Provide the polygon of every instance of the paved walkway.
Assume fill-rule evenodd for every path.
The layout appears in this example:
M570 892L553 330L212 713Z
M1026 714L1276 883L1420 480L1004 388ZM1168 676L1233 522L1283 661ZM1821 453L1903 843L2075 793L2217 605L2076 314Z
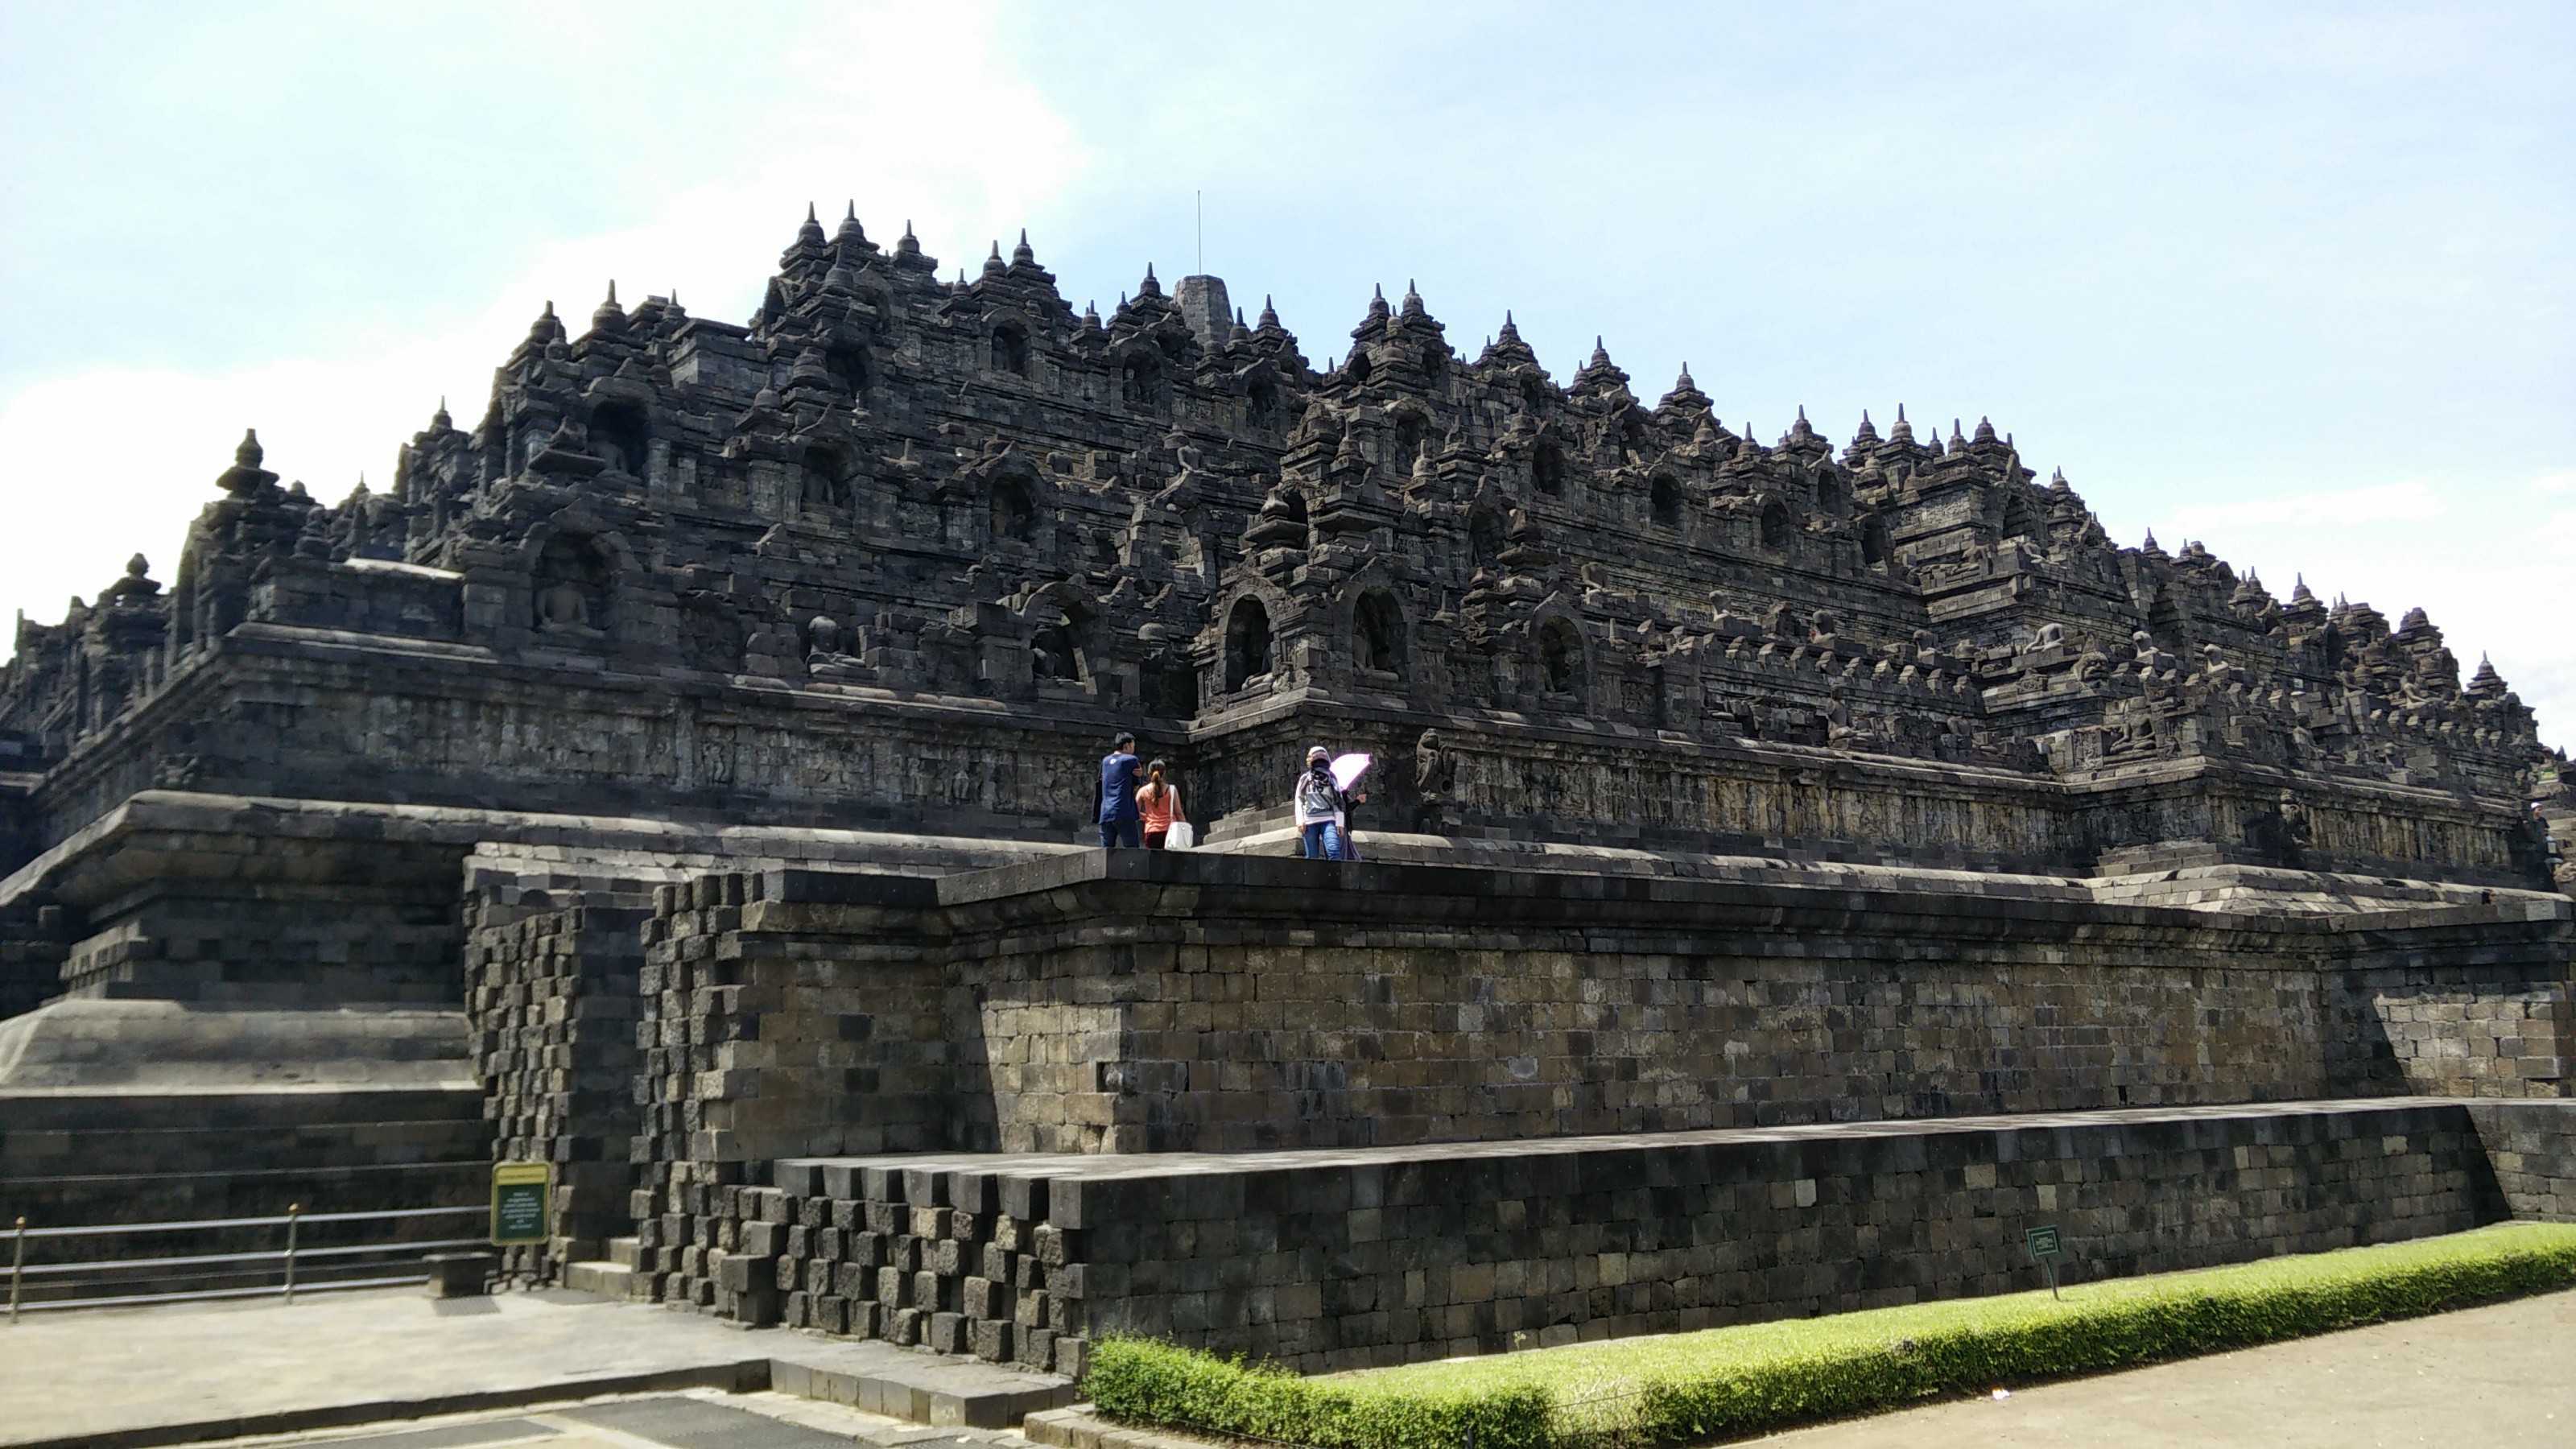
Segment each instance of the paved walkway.
M1973 1449L1989 1446L2242 1446L2246 1449L2350 1449L2384 1445L2477 1445L2484 1449L2576 1445L2576 1291L2561 1293L2111 1375L2015 1390L2009 1399L1955 1402L1788 1433L1759 1441L1772 1449Z
M815 1449L1026 1449L1026 1441L1006 1432L930 1428L777 1392L729 1394L703 1389L687 1393L625 1397L526 1409L393 1422L288 1437L228 1441L236 1449L506 1449Z
M1066 1397L1063 1381L867 1342L826 1339L779 1330L744 1331L692 1314L553 1291L434 1301L413 1288L306 1295L291 1305L275 1300L48 1313L0 1327L0 1446L99 1438L111 1443L170 1443L664 1388L784 1389L931 1422L954 1422L958 1398L996 1409L995 1396Z
M62 1313L0 1327L0 1445L120 1438L178 1425L204 1426L194 1439L257 1431L265 1416L397 1403L420 1406L337 1420L350 1425L463 1407L473 1395L514 1395L521 1404L600 1393L615 1379L718 1382L738 1366L757 1365L756 1385L784 1358L821 1366L883 1357L909 1375L1000 1382L1005 1371L777 1331L741 1332L695 1316L553 1292L437 1302L407 1291L315 1295L302 1300ZM1763 1442L1785 1449L1966 1449L1972 1446L2277 1446L2349 1449L2372 1445L2566 1446L2576 1440L2576 1291L2214 1357L2017 1391L2007 1400L1956 1402L1785 1434ZM964 1449L995 1436L923 1428L783 1394L734 1395L700 1409L663 1395L653 1408L512 1410L430 1425L388 1422L303 1435L317 1445L441 1428L427 1439L387 1439L383 1449L433 1449L529 1440L557 1449L666 1444L805 1442L790 1434L737 1435L712 1422L721 1404L879 1445Z

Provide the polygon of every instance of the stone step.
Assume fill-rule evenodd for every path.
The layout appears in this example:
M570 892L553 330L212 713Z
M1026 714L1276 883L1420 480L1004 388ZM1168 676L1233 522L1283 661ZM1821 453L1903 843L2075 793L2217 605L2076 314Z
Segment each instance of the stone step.
M770 1387L775 1391L851 1406L864 1411L941 1427L1001 1429L1016 1425L1029 1415L1071 1404L1080 1396L1072 1379L1005 1365L934 1356L880 1342L839 1339L791 1340L770 1360Z
M23 1214L33 1226L98 1226L125 1223L195 1221L274 1215L297 1203L310 1213L475 1205L488 1193L489 1163L479 1157L462 1161L169 1173L140 1172L0 1178L0 1222Z
M419 1089L331 1089L227 1092L0 1091L0 1139L19 1131L248 1130L319 1123L381 1123L411 1121L480 1121L485 1097L479 1089Z
M606 1246L609 1261L619 1266L632 1269L640 1265L640 1249L638 1239L632 1236L608 1238Z
M563 1276L563 1285L571 1290L620 1299L629 1297L635 1271L629 1266L610 1261L588 1261L565 1264Z
M97 1128L26 1130L15 1125L0 1133L0 1179L64 1177L123 1172L147 1163L155 1174L219 1170L228 1165L252 1161L271 1169L332 1166L358 1161L380 1164L445 1162L484 1157L489 1133L481 1119L450 1118L390 1121L314 1121L221 1128Z

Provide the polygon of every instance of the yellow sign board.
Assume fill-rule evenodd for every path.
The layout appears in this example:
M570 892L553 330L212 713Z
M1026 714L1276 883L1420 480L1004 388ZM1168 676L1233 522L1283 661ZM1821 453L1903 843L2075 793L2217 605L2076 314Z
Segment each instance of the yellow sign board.
M543 1244L547 1239L552 1166L543 1162L502 1162L493 1164L490 1239L494 1245Z

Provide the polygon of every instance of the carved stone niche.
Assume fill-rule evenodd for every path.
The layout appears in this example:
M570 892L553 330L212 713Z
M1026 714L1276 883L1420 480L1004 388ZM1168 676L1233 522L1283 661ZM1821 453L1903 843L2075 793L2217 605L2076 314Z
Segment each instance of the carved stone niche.
M1237 600L1229 611L1225 632L1222 689L1229 694L1247 689L1271 674L1274 668L1272 627L1268 611L1259 598L1247 595Z
M532 623L540 636L589 640L603 639L608 631L611 594L611 573L607 556L595 540L577 535L558 535L544 543L531 580Z
M1391 591L1374 588L1362 594L1353 607L1352 660L1360 670L1400 677L1406 675L1409 650L1401 611Z

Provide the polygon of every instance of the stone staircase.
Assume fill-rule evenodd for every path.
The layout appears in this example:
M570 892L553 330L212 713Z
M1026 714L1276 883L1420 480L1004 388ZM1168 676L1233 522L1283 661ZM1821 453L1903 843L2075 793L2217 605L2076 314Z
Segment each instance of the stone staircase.
M481 1241L485 1225L477 1212L347 1222L339 1214L385 1210L479 1208L487 1193L489 1148L479 1092L449 1088L283 1089L223 1092L0 1092L0 1228L23 1216L30 1227L23 1301L32 1306L187 1292L259 1292L283 1283L285 1238L284 1213L297 1206L298 1287L416 1277L420 1256L434 1247ZM188 1224L172 1230L58 1237L45 1230L144 1224Z

